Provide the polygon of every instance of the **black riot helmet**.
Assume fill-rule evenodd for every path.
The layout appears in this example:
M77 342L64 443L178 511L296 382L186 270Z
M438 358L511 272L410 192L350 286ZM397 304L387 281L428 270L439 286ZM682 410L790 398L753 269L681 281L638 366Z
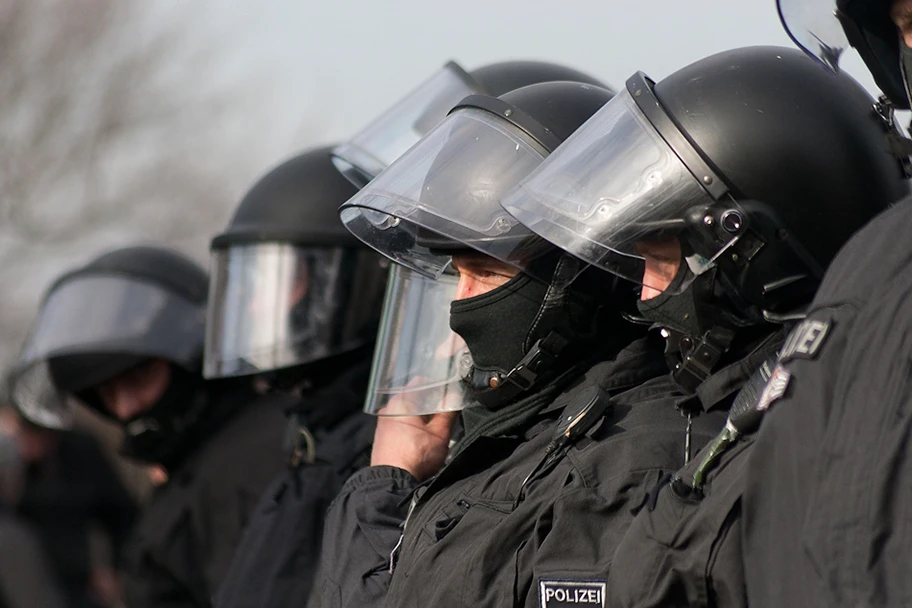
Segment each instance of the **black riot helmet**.
M354 234L409 271L409 286L390 290L402 296L396 301L386 301L389 316L385 318L373 375L402 382L411 377L430 377L419 370L394 370L400 361L426 361L417 351L439 356L443 336L427 333L407 340L408 353L402 353L405 320L420 318L421 313L446 317L440 306L403 313L414 302L454 300L455 281L449 266L454 253L477 252L519 268L521 272L505 285L477 298L452 302L449 318L450 326L466 343L471 359L457 358L452 367L466 377L474 400L495 410L591 355L596 348L613 343L633 326L618 329L619 296L613 279L594 269L581 275L582 265L513 220L500 206L500 198L541 163L547 155L613 97L609 89L574 82L553 82L530 85L497 97L475 95L463 99L440 124L341 208L341 218ZM449 297L413 296L418 285L428 292L440 289ZM445 352L464 355L454 348L445 348Z
M490 64L468 72L455 62L450 61L430 78L383 113L346 143L333 149L333 159L337 168L359 188L364 186L442 120L461 99L474 94L480 94L496 97L513 90L532 84L555 81L570 81L603 86L598 80L576 70L557 64L535 61L507 61Z
M525 226L580 258L662 294L638 303L643 315L669 329L682 359L676 376L684 388L693 390L711 371L741 328L776 324L799 315L814 294L826 267L843 243L866 222L910 191L899 160L893 155L887 138L895 136L894 125L875 112L873 99L850 77L827 70L795 51L769 46L732 50L703 59L654 84L641 73L628 80L626 90L609 103L505 199L505 208ZM675 263L675 277L660 276L663 255Z
M298 382L300 367L370 346L375 338L387 263L347 232L338 217L338 206L358 191L333 168L329 148L320 148L296 156L271 170L253 186L240 203L226 230L211 241L211 279L204 373L207 378L250 375L285 370L282 379L274 378L273 385Z
M72 395L89 396L82 400L106 414L92 394L94 388L111 378L151 359L165 359L188 377L199 376L202 358L207 280L206 272L191 260L172 250L156 247L140 246L120 249L105 254L57 279L46 292L36 319L20 356L8 379L9 399L25 418L49 428L67 428L72 418Z
M780 18L788 34L799 47L832 69L838 71L841 56L849 45L855 48L871 72L879 88L896 107L906 109L910 108L910 90L906 62L912 62L912 52L906 46L890 15L893 0L776 0Z

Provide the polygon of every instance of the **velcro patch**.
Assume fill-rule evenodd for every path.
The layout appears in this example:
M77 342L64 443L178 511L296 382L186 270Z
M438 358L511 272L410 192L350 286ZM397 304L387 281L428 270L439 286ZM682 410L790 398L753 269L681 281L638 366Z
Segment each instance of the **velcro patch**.
M784 395L791 377L790 373L782 364L778 364L773 371L758 400L757 411L764 411L769 409L770 405Z
M590 606L596 606L604 608L606 604L606 581L600 581L544 580L540 579L540 608L552 608Z
M799 324L789 335L779 355L779 362L785 362L797 358L812 359L817 355L826 338L831 325L830 323L814 319L806 319Z

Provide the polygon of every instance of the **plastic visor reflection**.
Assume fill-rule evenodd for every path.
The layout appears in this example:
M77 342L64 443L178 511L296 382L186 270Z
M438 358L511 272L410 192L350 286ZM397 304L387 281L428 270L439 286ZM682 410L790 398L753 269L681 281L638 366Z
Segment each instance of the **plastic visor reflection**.
M468 405L466 386L462 379L471 371L472 360L465 342L449 328L449 306L455 294L457 283L453 277L446 276L433 280L398 265L390 276L365 410L370 413L382 415L422 415L462 409Z
M374 413L378 415L390 416L421 415L460 410L466 407L466 388L462 380L472 368L472 358L463 340L454 333L435 349L435 361L455 361L458 377L435 381L431 378L420 375L413 376L400 388L376 391L378 396L387 396L386 405Z

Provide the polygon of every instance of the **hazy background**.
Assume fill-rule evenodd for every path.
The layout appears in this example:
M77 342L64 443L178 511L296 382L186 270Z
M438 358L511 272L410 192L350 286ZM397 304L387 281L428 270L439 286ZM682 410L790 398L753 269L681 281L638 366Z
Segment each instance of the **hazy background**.
M0 366L15 356L46 285L59 273L108 248L141 242L173 244L206 264L208 240L222 228L244 191L269 168L296 151L346 138L451 58L469 69L501 59L538 59L566 63L620 88L632 73L641 69L656 80L710 53L752 44L791 44L780 27L772 0L550 0L464 0L458 3L407 0L313 2L285 0L243 0L179 3L144 0L0 0ZM856 60L848 69L870 89L873 85Z

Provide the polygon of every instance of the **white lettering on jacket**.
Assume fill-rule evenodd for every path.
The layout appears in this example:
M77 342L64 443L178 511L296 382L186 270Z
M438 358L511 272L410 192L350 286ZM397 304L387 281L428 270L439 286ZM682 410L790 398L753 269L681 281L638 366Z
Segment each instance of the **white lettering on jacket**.
M540 608L559 608L573 606L597 606L601 608L605 608L606 582L594 580L582 581L560 580L540 580Z

